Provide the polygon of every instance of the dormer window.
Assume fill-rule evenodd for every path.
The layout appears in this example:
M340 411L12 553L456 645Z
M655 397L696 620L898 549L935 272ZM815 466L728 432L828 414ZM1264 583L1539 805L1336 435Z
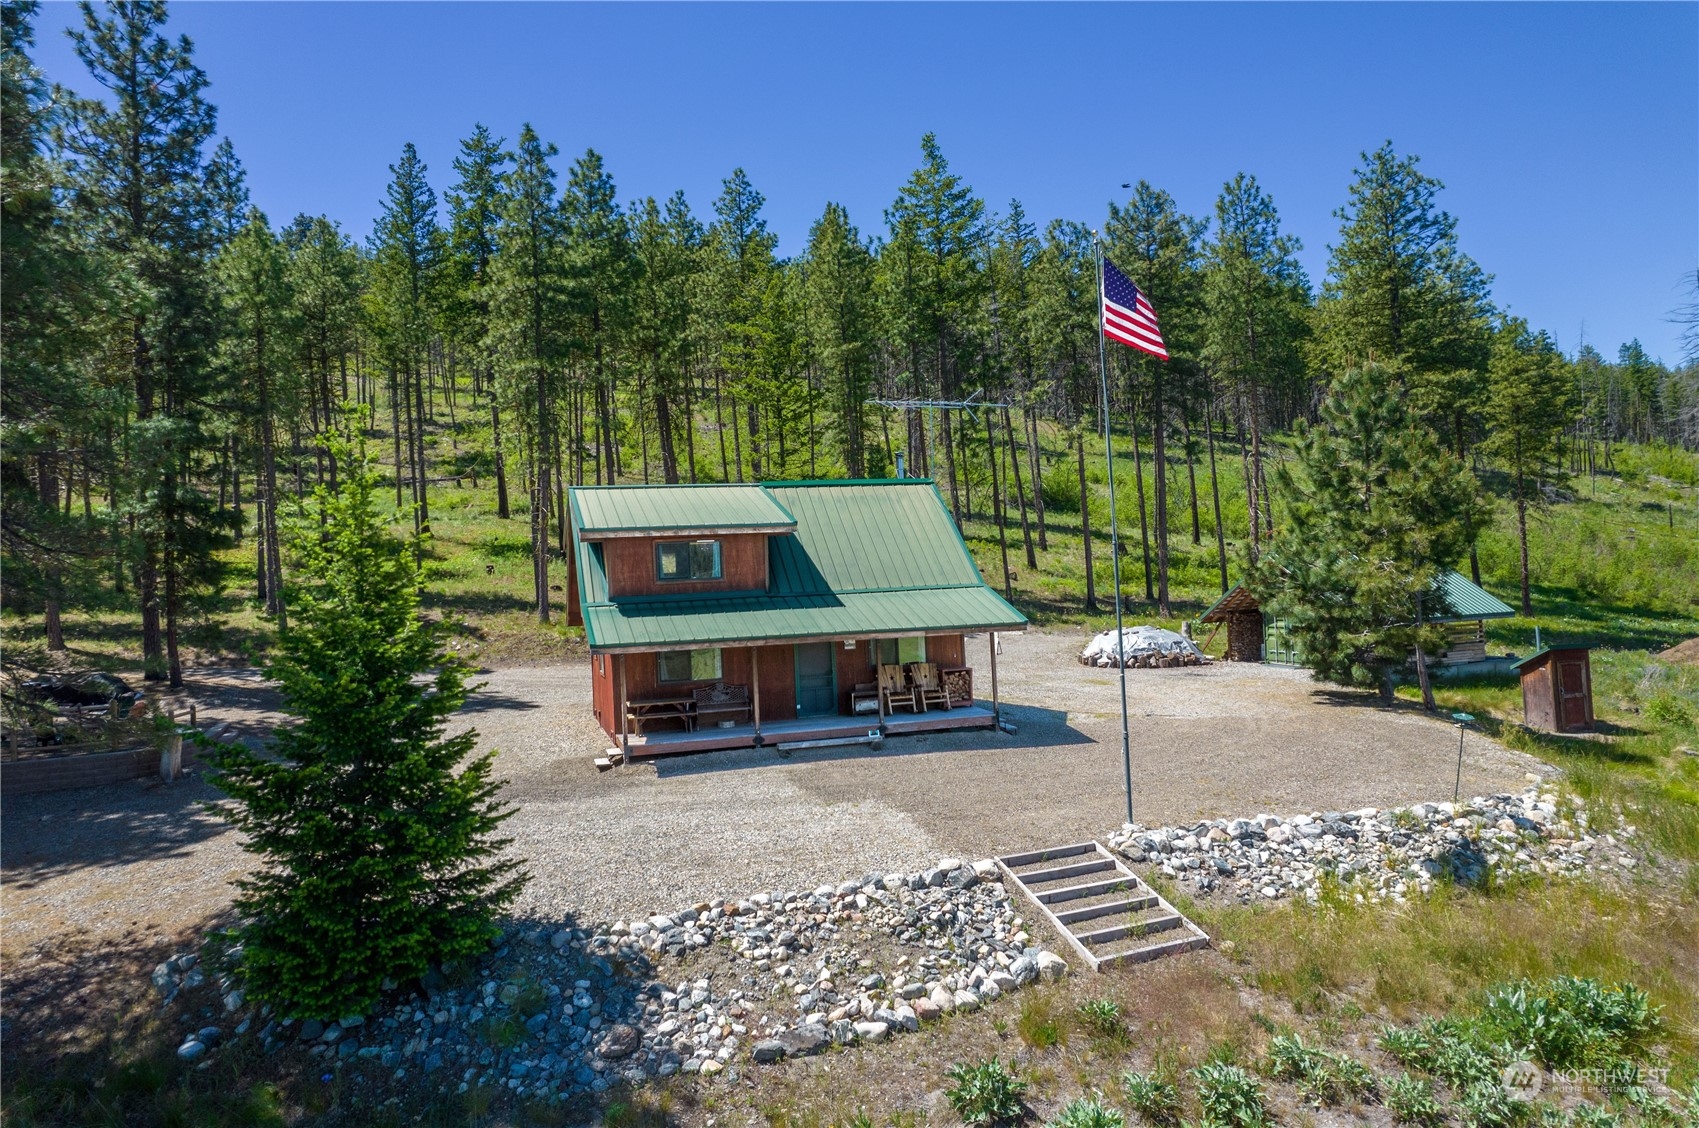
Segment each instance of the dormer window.
M656 545L656 578L663 582L716 580L722 578L721 543L717 540L661 542Z

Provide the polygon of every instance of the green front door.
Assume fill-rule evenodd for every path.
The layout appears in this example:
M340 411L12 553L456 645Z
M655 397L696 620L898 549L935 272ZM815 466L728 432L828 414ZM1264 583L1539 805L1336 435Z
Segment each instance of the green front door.
M835 714L837 709L834 654L830 642L799 644L795 646L795 680L798 717Z

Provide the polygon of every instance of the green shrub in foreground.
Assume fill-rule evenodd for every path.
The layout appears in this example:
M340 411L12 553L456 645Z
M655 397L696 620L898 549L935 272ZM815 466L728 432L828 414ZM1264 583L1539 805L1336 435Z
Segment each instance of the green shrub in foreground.
M1129 1071L1121 1077L1122 1088L1129 1104L1142 1120L1154 1125L1170 1126L1179 1124L1182 1107L1180 1092L1175 1084L1156 1075Z
M1256 1078L1238 1066L1224 1063L1211 1063L1192 1069L1190 1074L1198 1085L1198 1096L1207 1121L1232 1128L1258 1128L1267 1123L1267 1110L1261 1086Z
M1386 1083L1385 1104L1398 1123L1432 1128L1444 1122L1445 1108L1436 1095L1432 1083L1425 1079L1412 1077L1409 1073L1402 1073Z
M1098 1094L1094 1093L1069 1102L1057 1116L1047 1124L1046 1128L1125 1128L1125 1118L1120 1111L1111 1106L1104 1104Z
M947 1075L951 1083L945 1090L946 1099L965 1123L993 1125L1016 1122L1025 1116L1023 1098L1028 1085L997 1059L993 1058L971 1064L957 1064L950 1069Z

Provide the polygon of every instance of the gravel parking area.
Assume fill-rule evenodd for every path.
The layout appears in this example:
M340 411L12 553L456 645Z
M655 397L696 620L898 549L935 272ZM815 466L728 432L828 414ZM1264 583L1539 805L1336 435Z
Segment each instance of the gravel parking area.
M767 749L686 755L598 773L590 761L608 743L590 717L587 662L494 670L464 715L491 748L518 813L505 825L534 876L516 912L540 919L606 919L764 889L809 887L873 872L914 871L945 855L973 857L1106 835L1125 819L1116 671L1078 666L1082 632L1004 636L998 674L1014 737L982 731L893 738L878 752L863 746L797 752L786 759ZM1406 707L1383 708L1372 695L1319 687L1301 670L1219 663L1190 669L1128 671L1136 819L1148 825L1259 812L1290 813L1449 798L1456 766L1456 728ZM171 929L220 913L245 860L234 837L195 805L216 794L204 781L167 786L141 784L5 799L0 855L5 913L0 952L8 955L67 929L109 935ZM262 733L273 704L253 674L206 672L192 686L205 718L230 717L250 736ZM1463 793L1516 792L1539 763L1472 732L1466 739ZM986 638L968 643L978 688L990 686Z

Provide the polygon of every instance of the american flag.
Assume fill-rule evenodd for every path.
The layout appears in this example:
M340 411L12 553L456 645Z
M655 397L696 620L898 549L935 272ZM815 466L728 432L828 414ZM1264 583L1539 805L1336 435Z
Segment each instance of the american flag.
M1102 334L1108 338L1167 360L1169 356L1160 332L1155 311L1143 293L1105 257L1103 264Z

